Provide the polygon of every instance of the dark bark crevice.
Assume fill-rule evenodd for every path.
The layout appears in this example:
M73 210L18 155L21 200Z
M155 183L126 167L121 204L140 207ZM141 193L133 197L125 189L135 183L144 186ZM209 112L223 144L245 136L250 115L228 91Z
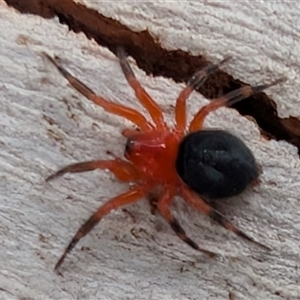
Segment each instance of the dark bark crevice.
M135 59L139 67L149 74L171 78L177 82L186 82L195 71L210 63L202 56L193 56L186 52L180 50L170 51L163 49L159 43L155 41L148 31L134 32L120 23L80 4L76 4L71 0L5 0L8 5L12 6L20 12L38 15L44 18L52 18L57 16L61 23L68 25L69 29L75 32L83 32L88 38L92 38L100 45L108 48L115 53L116 46L122 45L130 55ZM270 139L284 140L298 147L298 151L300 151L300 121L294 117L282 118L278 116L276 103L264 93L260 93L233 106L236 109L243 115L251 116L255 120L264 136ZM206 82L198 91L207 98L214 98L247 84L248 83L234 79L230 74L220 71L210 77Z

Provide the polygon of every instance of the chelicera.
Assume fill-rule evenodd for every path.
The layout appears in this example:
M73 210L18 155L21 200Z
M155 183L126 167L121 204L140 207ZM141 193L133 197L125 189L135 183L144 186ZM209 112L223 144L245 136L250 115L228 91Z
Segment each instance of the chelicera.
M136 78L126 58L126 53L122 48L118 48L116 52L123 72L129 84L134 91L137 98L149 113L151 120L147 120L139 111L119 104L115 104L97 95L89 88L73 76L54 59L45 53L47 58L56 66L58 70L78 92L108 112L122 117L130 121L137 126L137 130L125 129L121 132L127 139L123 158L96 160L72 164L63 168L47 178L47 182L66 173L76 173L90 171L98 169L108 169L122 182L131 183L131 187L125 192L112 198L101 206L80 228L74 236L55 266L55 270L60 267L68 253L73 249L80 239L90 232L101 219L115 209L136 202L155 191L157 199L157 209L161 215L170 225L179 238L193 248L214 257L213 252L200 248L193 240L189 238L170 210L170 204L177 194L196 210L207 215L222 226L243 238L267 249L268 248L241 231L205 200L210 199L219 199L240 194L251 184L257 181L259 174L259 168L251 151L239 138L226 131L220 130L202 130L203 123L207 115L221 107L231 105L282 81L278 80L270 84L255 86L245 86L216 99L212 99L210 103L199 110L188 125L187 121L186 102L192 91L204 83L208 76L218 70L220 65L226 62L230 58L226 58L217 64L208 66L195 73L188 82L177 98L175 108L175 125L171 128L165 123L162 110L143 88Z

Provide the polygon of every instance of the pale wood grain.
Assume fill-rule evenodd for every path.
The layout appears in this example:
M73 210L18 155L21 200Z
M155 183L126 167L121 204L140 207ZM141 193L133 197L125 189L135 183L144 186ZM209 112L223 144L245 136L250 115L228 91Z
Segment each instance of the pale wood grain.
M261 138L257 126L231 109L222 109L209 117L205 126L231 129L246 141L263 167L262 185L223 205L224 212L244 230L273 249L269 254L240 239L192 211L178 200L174 206L182 223L191 236L201 245L222 255L222 259L212 260L192 251L179 240L162 220L150 214L146 200L128 208L129 213L118 211L109 216L87 237L79 244L65 262L62 269L64 277L56 275L52 270L64 247L83 221L107 198L127 189L106 172L97 172L73 175L46 184L43 179L59 167L72 162L105 157L107 149L118 155L122 155L125 140L119 135L123 127L132 125L117 117L110 116L74 91L49 63L40 56L40 51L59 56L65 66L101 95L109 99L135 107L139 107L121 72L117 60L112 53L89 40L82 34L74 34L56 20L45 20L35 16L19 14L0 1L0 177L0 259L1 263L0 282L0 299L142 299L227 299L230 291L234 292L237 299L298 299L300 294L299 277L300 214L299 209L299 159L295 148L284 142L267 141ZM293 75L284 86L271 88L268 92L283 108L282 113L290 112L294 108L295 115L299 116L299 98L289 93L299 87L297 63L299 59L298 42L289 40L288 47L257 46L254 41L260 41L266 36L276 44L287 30L294 37L293 27L286 27L290 19L289 5L274 4L252 4L245 5L244 22L253 25L250 41L235 33L238 28L246 34L249 27L237 22L228 6L198 5L187 2L185 9L161 2L159 9L149 5L152 15L143 12L138 8L130 11L128 2L97 6L100 12L111 12L126 24L131 23L137 31L140 24L158 33L166 46L173 49L185 46L188 51L205 54L214 61L225 53L239 58L223 67L238 78L253 83L274 79L288 71ZM138 77L149 92L162 106L171 121L174 100L183 86L165 78L150 78L134 66ZM283 10L279 19L264 33L256 18L264 13L267 22L273 23L272 11ZM208 101L194 93L189 106L191 113ZM207 35L193 32L192 22L205 19ZM214 29L216 16L228 25ZM166 26L168 13L175 22ZM191 11L198 12L197 19L192 19ZM179 19L185 20L179 28L175 26ZM82 246L89 247L89 251L80 251ZM281 60L289 50L289 59ZM144 12L149 7L143 3ZM172 26L174 35L172 44ZM165 31L156 29L164 27Z

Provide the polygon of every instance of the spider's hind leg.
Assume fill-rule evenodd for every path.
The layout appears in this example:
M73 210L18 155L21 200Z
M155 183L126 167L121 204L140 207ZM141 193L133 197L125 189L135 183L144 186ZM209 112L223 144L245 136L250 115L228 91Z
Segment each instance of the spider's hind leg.
M217 64L208 65L208 66L196 72L189 80L186 87L181 91L176 101L175 110L176 131L180 132L184 132L186 128L187 117L186 114L186 103L188 98L193 90L197 89L202 86L208 77L215 72L218 71L220 66L232 58L231 57L227 57L221 61Z
M213 252L200 248L192 239L188 237L186 233L179 223L177 219L173 216L170 210L170 205L175 195L175 189L171 187L165 190L158 200L157 207L157 208L162 216L169 224L178 237L192 248L196 250L204 253L210 256L210 257L214 257L218 255L217 254Z
M286 80L286 78L281 78L269 84L260 85L256 86L244 86L231 92L230 92L223 96L215 99L211 99L211 102L199 110L192 120L189 127L189 132L194 132L201 129L204 121L206 117L209 113L214 111L221 107L226 106L230 107L234 104L247 98L270 87L278 84Z
M208 204L195 193L186 188L182 188L181 191L181 195L184 199L184 200L198 211L208 216L213 220L228 230L232 231L233 232L237 235L269 251L271 250L270 248L259 242L258 242L239 229L222 215L219 211L212 207Z

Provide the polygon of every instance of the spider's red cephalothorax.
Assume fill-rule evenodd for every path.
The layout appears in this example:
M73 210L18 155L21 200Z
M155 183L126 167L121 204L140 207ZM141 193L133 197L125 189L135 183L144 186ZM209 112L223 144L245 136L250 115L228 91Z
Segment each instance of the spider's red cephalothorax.
M180 185L181 181L176 171L174 162L176 159L180 140L177 134L166 129L155 130L145 133L140 133L136 135L128 136L128 139L125 154L125 158L131 162L135 166L138 171L140 178L146 182L153 182L154 185L158 183L161 184L169 184Z
M126 129L121 133L128 139L125 148L124 159L118 158L110 160L98 160L72 164L47 177L47 181L67 173L83 172L98 169L109 169L120 181L133 183L132 187L122 194L114 197L104 204L85 222L72 239L65 251L57 263L55 269L59 268L68 253L72 250L79 240L83 237L106 215L119 207L135 202L154 191L158 191L157 200L157 208L160 213L179 237L190 246L211 256L216 254L201 248L188 237L170 210L170 205L175 195L179 195L189 204L199 211L207 215L224 227L242 237L267 249L267 247L255 241L232 224L219 212L203 200L199 196L217 199L235 195L240 193L250 184L256 181L258 176L258 168L252 153L241 140L225 131L201 130L206 115L222 106L229 106L282 81L278 80L268 85L254 86L245 86L212 101L207 105L201 108L188 125L186 118L186 101L192 91L202 85L208 76L218 70L219 66L229 60L228 57L216 65L210 65L194 74L180 94L177 99L175 109L175 124L173 128L168 127L164 121L163 114L156 102L150 97L137 80L126 58L126 54L122 48L118 48L117 52L124 75L141 103L150 114L152 121L147 120L141 113L134 109L110 102L96 94L79 80L74 77L55 60L48 55L44 54L77 91L112 114L118 115L131 121L137 126L138 131Z

